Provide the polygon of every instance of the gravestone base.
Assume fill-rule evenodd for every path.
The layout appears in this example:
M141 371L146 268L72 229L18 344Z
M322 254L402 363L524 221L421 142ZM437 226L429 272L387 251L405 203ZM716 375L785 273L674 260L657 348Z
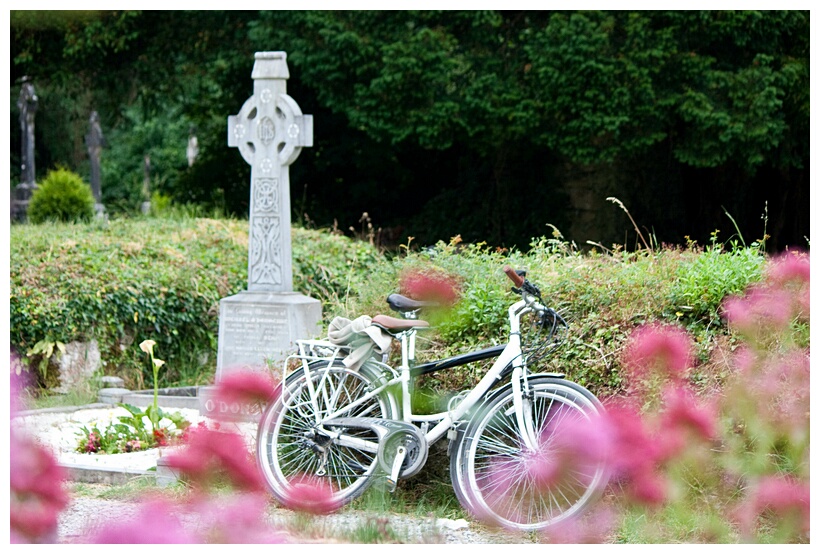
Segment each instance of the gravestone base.
M223 298L220 303L216 382L235 371L267 371L271 368L281 371L283 363L288 355L295 352L295 340L318 338L322 332L321 321L322 316L321 303L317 300L295 292L268 292L244 291L232 296ZM200 413L208 417L227 419L253 419L254 413L245 406L227 406L212 397L214 387L201 387L200 392Z

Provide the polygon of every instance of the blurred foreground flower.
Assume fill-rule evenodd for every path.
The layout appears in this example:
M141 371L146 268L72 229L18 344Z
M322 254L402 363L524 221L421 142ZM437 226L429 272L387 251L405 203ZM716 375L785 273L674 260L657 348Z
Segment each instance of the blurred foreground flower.
M68 505L68 496L63 488L65 473L51 453L29 436L12 427L10 428L9 447L10 503L10 535L11 543L48 543L55 542L59 513ZM18 397L21 387L18 375L11 371L11 411L12 418L21 406Z
M184 527L176 514L178 511L170 501L158 499L143 502L138 513L134 518L107 524L99 529L92 529L81 542L89 544L194 544L202 542L201 538Z
M225 476L230 483L241 490L254 492L263 490L264 486L257 468L251 458L249 449L243 437L237 433L213 430L206 427L196 427L187 436L187 444L178 451L166 457L168 465L181 471L195 484L203 488L208 488Z
M671 325L651 324L639 328L632 335L627 346L624 358L624 363L630 374L635 379L644 378L654 375L663 378L678 380L685 378L693 362L692 338L682 329Z
M340 502L333 499L333 490L327 481L306 476L293 478L287 492L287 498L284 503L286 507L292 510L318 515L328 514L338 510L341 506Z
M758 518L768 513L774 517L773 526L779 527L785 538L797 534L808 536L810 525L810 491L808 483L785 477L768 476L761 479L751 488L745 500L736 511L736 516L741 529L747 538L753 536L758 523Z
M215 397L219 400L229 405L234 403L258 405L262 406L274 401L278 396L280 387L273 375L266 371L245 371L230 372L222 377L216 386Z
M38 543L55 541L59 513L68 505L68 497L63 488L64 472L50 452L40 445L35 440L12 429L9 442L10 464L10 489L11 501L10 510L12 543Z
M453 306L459 298L459 285L456 278L439 270L427 269L429 270L413 270L405 272L400 279L400 291L411 298L424 301L435 301L445 307Z
M203 542L211 544L279 544L288 542L286 534L267 524L265 514L269 499L266 494L243 493L238 495L224 496L217 498L208 498L191 506L190 510L198 516L203 535Z

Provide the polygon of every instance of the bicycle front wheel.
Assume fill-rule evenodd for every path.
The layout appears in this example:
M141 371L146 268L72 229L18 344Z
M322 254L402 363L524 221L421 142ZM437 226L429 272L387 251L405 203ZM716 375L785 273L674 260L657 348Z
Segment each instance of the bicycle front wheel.
M574 464L562 458L560 433L574 424L592 421L603 409L599 401L588 391L579 385L562 379L534 376L528 380L530 393L524 400L524 418L531 423L536 449L528 448L522 439L513 402L512 387L505 388L489 400L467 427L458 452L459 475L454 480L462 489L465 507L478 517L506 528L527 531L541 530L579 514L598 497L606 484L608 476L603 460Z
M340 429L324 427L321 423L327 416L341 410L340 417L369 417L391 419L396 411L394 398L386 394L377 395L349 409L344 408L365 396L378 380L376 373L365 366L357 370L352 370L344 366L341 360L334 360L332 364L323 361L310 364L308 374L299 369L287 377L281 396L262 414L257 433L257 457L261 471L271 493L282 504L289 505L295 486L311 483L330 490L332 496L322 501L338 508L350 502L365 491L378 465L376 451L378 436L369 429L343 429L343 437L333 434Z

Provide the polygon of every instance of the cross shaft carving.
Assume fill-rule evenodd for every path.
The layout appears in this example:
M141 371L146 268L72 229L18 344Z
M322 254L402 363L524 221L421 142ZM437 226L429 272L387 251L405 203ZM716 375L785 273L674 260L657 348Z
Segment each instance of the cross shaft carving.
M244 104L238 114L228 118L228 146L237 148L245 161L251 165L251 194L249 214L249 241L248 290L283 292L292 292L292 260L290 224L289 166L297 159L303 147L311 147L313 142L312 116L303 114L297 103L286 93L286 81L289 76L285 52L257 52L252 76L254 80L254 93Z

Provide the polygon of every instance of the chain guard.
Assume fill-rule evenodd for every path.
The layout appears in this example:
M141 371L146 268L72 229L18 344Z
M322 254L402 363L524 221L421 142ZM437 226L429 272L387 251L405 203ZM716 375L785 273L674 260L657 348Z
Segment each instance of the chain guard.
M377 418L358 417L350 418L336 418L324 421L322 425L329 428L334 427L361 428L369 429L377 434L379 441L377 456L380 467L389 475L399 446L404 446L407 452L399 474L400 478L406 478L416 474L425 465L428 455L428 446L424 435L419 428L412 424L403 421Z

